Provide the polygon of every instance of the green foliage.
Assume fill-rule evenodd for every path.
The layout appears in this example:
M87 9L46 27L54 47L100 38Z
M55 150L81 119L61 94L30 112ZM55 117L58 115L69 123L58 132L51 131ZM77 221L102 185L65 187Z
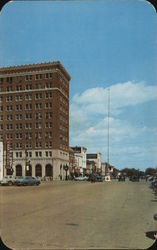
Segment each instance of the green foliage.
M157 168L154 168L150 167L145 170L145 175L152 175L157 174Z
M139 170L140 169L130 168L125 168L121 170L121 173L127 176L128 177L135 176L139 176L139 177L144 175L144 172Z

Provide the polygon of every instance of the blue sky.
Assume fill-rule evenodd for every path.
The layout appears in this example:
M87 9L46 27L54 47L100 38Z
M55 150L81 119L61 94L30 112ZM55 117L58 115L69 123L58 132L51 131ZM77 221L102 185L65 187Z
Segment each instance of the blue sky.
M132 167L143 169L157 166L157 118L156 114L157 102L157 16L152 6L144 0L100 0L96 1L14 1L6 5L2 10L0 17L0 67L7 66L52 61L60 61L71 75L70 90L70 146L81 145L87 147L89 153L102 152L102 161L106 161L107 143L107 90L110 86L111 102L110 133L110 163L119 168Z

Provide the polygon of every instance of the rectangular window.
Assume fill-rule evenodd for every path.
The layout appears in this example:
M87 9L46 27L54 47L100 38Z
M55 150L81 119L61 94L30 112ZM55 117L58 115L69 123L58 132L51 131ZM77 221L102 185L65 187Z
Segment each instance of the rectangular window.
M32 79L32 75L26 75L25 78L26 81L31 81Z
M35 75L35 80L41 80L42 78L42 74L39 74Z
M7 83L12 83L12 77L7 77L6 79Z
M47 72L45 75L46 80L47 79L49 78L49 74Z

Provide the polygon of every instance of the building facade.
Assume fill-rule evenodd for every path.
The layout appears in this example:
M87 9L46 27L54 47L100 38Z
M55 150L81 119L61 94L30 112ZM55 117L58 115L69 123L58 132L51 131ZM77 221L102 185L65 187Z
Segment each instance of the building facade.
M0 68L0 131L1 139L3 139L4 153L4 174L9 174L12 167L13 171L13 175L19 176L22 175L26 175L44 177L49 177L52 179L60 179L60 174L63 180L65 175L64 166L69 164L69 86L70 76L59 61L53 62L20 66Z
M88 165L92 164L93 167L94 165L93 163L95 163L95 167L96 168L92 170L96 172L101 172L101 153L99 152L97 153L95 153L87 154Z
M69 175L70 177L74 176L75 170L75 157L74 152L72 148L69 148Z
M74 146L76 147L71 147L74 152L75 163L74 161L74 163L75 173L82 174L86 173L86 154L87 148L86 148L82 146Z
M0 180L4 179L3 178L3 167L4 169L3 162L3 143L4 142L0 141Z
M102 162L101 166L102 164L102 175L105 176L105 180L111 181L109 180L111 179L114 168L114 167L110 165L110 164L106 162Z

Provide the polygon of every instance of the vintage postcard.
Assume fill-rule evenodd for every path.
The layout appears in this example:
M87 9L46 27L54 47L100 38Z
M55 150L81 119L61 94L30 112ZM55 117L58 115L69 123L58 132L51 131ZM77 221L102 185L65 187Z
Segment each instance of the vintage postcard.
M157 133L157 12L149 0L106 0L26 1L8 1L1 10L0 15L0 235L3 242L8 248L17 250L34 249L147 249L151 246L157 244Z

